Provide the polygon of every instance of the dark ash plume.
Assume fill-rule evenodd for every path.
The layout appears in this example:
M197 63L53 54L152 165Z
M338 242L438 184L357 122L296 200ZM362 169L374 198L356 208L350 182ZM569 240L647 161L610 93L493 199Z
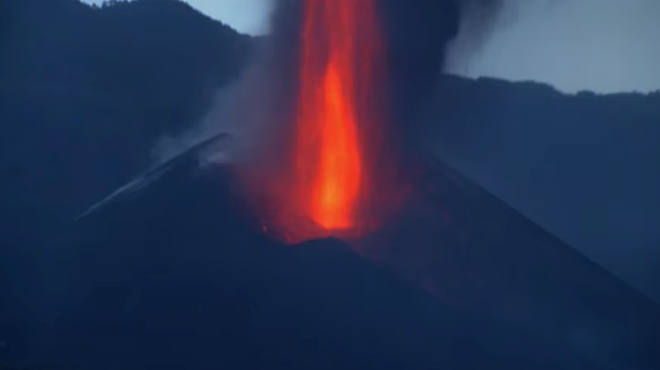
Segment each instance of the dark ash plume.
M476 48L483 36L489 33L501 6L501 0L417 0L411 1L389 0L380 0L387 38L388 37L391 97L395 111L391 115L401 126L413 121L420 107L436 85L445 64L450 43L458 36L464 22L469 21L471 30L474 34L471 47Z

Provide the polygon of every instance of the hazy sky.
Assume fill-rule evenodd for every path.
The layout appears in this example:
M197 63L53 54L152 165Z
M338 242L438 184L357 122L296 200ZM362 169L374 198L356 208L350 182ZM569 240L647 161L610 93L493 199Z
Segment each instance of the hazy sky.
M467 57L462 56L459 39L456 53L450 57L449 71L470 76L494 76L516 80L537 80L549 82L561 90L572 92L585 89L601 92L629 91L633 90L646 91L660 90L660 0L506 0L506 7L491 37L480 50Z
M473 77L482 76L491 76L514 80L535 80L549 83L564 91L592 90L599 92L632 91L654 91L660 89L660 0L505 0L506 7L492 35L478 51L467 55L462 52L460 39L454 52L450 54L449 71ZM212 17L222 21L245 33L263 33L267 31L267 19L273 0L186 0L189 4ZM100 3L104 0L83 0L87 2Z

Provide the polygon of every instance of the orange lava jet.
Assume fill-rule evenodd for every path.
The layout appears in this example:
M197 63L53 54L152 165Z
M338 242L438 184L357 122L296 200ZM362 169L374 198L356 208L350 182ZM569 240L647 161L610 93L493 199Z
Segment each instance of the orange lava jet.
M316 170L312 170L310 174L313 178L313 193L308 212L312 220L325 229L343 229L350 228L354 223L354 210L359 193L362 173L362 160L357 133L355 116L348 96L351 92L342 81L341 62L330 61L323 84L324 99L322 109L322 116L317 119L320 129L318 152L319 157ZM308 169L309 162L302 152L299 158L299 163L302 174ZM308 137L300 136L304 141ZM316 130L306 130L312 132Z
M300 208L318 227L331 235L333 231L356 232L364 227L361 210L369 195L372 172L366 153L368 149L365 142L370 134L379 135L370 131L374 125L369 121L376 118L369 110L373 78L377 63L376 56L381 43L378 33L374 0L345 1L327 0L308 0L303 3L304 19L301 42L300 79L297 120L295 130L295 195Z
M380 33L376 9L376 0L301 0L303 20L300 32L299 59L294 121L285 168L268 186L275 187L270 213L264 227L271 234L292 244L315 238L332 236L347 239L359 237L372 230L380 224L392 200L391 185L395 183L391 162L384 158L385 126L382 119L385 86L383 38ZM394 146L388 146L388 156Z
M355 225L356 209L363 172L363 161L357 123L354 64L357 46L355 41L360 3L355 1L347 2L311 0L306 3L302 50L299 104L299 115L297 123L296 163L298 176L308 178L310 182L300 180L298 192L303 197L302 202L305 211L317 225L327 230L348 229ZM319 45L328 49L320 50ZM324 36L326 40L318 40Z

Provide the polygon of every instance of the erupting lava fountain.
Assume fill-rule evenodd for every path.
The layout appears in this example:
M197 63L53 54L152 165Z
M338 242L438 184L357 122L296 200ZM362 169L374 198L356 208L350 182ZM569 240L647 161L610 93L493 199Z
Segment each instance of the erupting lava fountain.
M382 119L385 85L384 61L385 57L384 43L379 27L375 0L346 1L328 0L308 0L302 2L303 18L300 37L296 108L287 168L278 180L281 185L278 197L278 209L268 223L269 232L292 244L314 238L332 236L348 239L359 237L377 228L397 198L395 188L395 166L384 157L391 154L392 146L388 145L389 153L385 153L386 126Z

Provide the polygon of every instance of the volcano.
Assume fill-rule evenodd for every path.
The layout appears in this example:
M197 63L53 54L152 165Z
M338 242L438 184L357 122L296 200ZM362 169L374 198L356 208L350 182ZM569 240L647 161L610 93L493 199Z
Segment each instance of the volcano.
M352 96L353 68L347 68L344 58L325 57L304 65L314 67L310 84L303 73L295 80L296 89L322 86L323 94L296 94L296 112L290 123L296 128L288 164L299 164L305 177L285 176L284 193L292 196L276 198L295 217L282 219L297 235L286 244L278 227L265 222L245 195L244 173L240 165L217 162L232 137L225 134L205 140L174 159L150 170L81 214L73 227L48 240L33 265L7 259L4 264L28 274L29 292L10 279L17 274L1 274L0 364L44 369L192 369L255 368L311 369L659 369L660 313L656 304L446 165L411 151L403 161L410 168L401 206L386 218L377 217L372 224L370 196L391 185L392 178L374 170L373 158L392 164L361 140L364 128L377 125L372 134L384 132L378 111ZM393 64L405 67L398 86L414 85L429 76L418 71L420 64L436 68L436 60L426 58L425 44L410 44L405 36L398 41L423 54L392 52L399 57ZM175 96L153 104L157 118L176 116L164 107L184 106L180 84L172 84ZM400 108L398 99L406 96L411 101L420 95L408 96L413 89L400 89L396 98L398 115L394 119L406 118L412 108ZM340 113L342 120L302 112L309 107ZM414 12L445 14L434 7L451 1L425 1L431 8L415 7ZM399 0L388 1L392 14L409 7ZM306 138L320 133L344 133L310 142ZM352 54L350 43L337 42L343 56ZM159 2L134 2L122 6L150 6ZM355 26L355 14L350 12L344 25ZM269 227L275 226L279 237L273 240ZM320 39L330 43L331 38L321 30ZM109 169L90 161L93 165L78 167ZM37 296L37 305L22 296ZM158 63L136 63L152 69ZM154 119L154 127L161 127L163 119ZM163 84L143 91L161 91ZM316 17L315 30L325 17ZM26 256L36 249L20 249ZM308 60L294 52L297 60Z
M355 253L351 247L335 239L319 239L294 248L272 242L256 227L254 216L236 195L236 171L227 165L199 166L212 150L223 150L225 135L203 143L145 175L135 186L119 192L79 220L75 231L55 249L59 260L69 260L67 287L82 285L74 308L47 329L49 352L42 355L43 364L90 367L109 363L125 369L176 368L204 369L210 366L237 368L333 368L568 369L657 368L660 310L649 300L443 164L428 162L417 183L420 202L411 204L387 231L361 241L363 250L376 242L379 253Z

